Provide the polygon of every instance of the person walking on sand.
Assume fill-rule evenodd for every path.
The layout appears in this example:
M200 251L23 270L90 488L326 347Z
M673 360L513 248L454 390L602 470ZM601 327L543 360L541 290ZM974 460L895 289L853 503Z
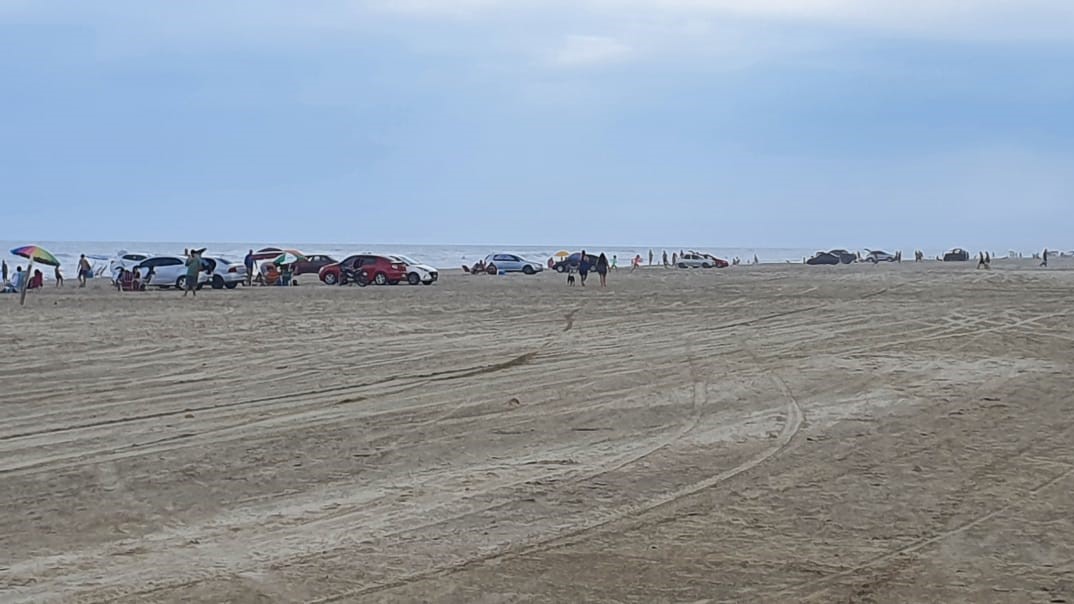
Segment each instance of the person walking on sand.
M9 268L5 260L1 261L2 263L2 280L0 280L0 285L5 285L8 281L9 272Z
M196 289L198 280L198 276L201 269L201 260L200 255L195 251L188 251L187 254L186 266L187 270L186 275L186 287L183 294L184 298L189 293L196 297Z
M253 251L251 248L248 253L244 259L244 265L246 269L246 286L251 286L253 277L254 267Z
M1043 251L1042 256L1042 261L1040 265L1042 267L1047 267L1048 265L1048 258L1049 252L1047 248L1046 247Z
M56 283L56 288L61 288L63 285L63 277L59 266L57 265L54 270L54 276Z
M662 261L664 267L667 268L669 265L669 261L668 257L667 252L666 250L663 250Z
M617 270L617 255L613 254L609 268L611 270Z
M77 277L80 288L85 288L87 280L91 273L92 269L88 260L84 254L81 253L78 265Z
M595 265L595 269L599 276L600 286L603 288L607 286L606 280L609 269L609 263L606 255L602 252L598 257Z
M654 254L652 249L650 249L648 259L649 257L649 266L653 265L654 258Z
M591 263L585 250L582 250L580 255L578 269L580 280L580 284L584 287L586 283L587 277L591 267Z

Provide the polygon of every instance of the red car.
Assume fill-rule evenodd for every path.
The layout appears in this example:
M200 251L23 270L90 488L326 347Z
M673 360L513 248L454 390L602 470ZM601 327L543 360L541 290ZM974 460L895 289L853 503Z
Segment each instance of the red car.
M390 284L394 285L407 279L407 266L386 256L366 253L349 256L342 261L324 266L319 272L319 277L322 282L328 285L345 284L351 280L346 276L360 270L365 272L370 282L379 285Z

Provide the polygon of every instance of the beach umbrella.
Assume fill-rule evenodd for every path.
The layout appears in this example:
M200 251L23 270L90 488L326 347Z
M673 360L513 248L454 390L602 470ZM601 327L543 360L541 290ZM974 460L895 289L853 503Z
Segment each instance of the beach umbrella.
M561 259L568 257L571 253L565 250L560 250L560 251L555 252L554 257Z
M50 266L59 266L60 262L55 257L55 256L40 246L32 245L27 245L10 250L11 254L25 258L29 260L28 266L23 278L20 295L20 305L24 305L26 290L31 278L31 272L34 262L38 262Z
M59 266L60 262L55 256L45 249L39 246L33 245L27 245L10 250L11 254L25 258L31 261L51 266Z
M273 264L280 265L287 265L306 260L306 257L292 250L282 253L273 260Z

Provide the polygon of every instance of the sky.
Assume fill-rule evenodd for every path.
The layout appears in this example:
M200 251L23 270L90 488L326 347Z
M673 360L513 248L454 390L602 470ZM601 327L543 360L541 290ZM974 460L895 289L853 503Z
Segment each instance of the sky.
M611 244L788 247L1074 247L1074 1L1052 0L188 0L0 0L0 240L275 241L436 244Z

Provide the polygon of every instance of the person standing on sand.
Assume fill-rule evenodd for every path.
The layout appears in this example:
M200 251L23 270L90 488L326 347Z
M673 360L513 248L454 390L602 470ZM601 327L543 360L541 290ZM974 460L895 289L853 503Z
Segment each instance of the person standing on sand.
M653 265L654 258L654 254L652 249L650 249L649 252L649 266Z
M585 286L587 278L591 265L589 258L585 250L582 250L580 255L578 269L581 286Z
M198 280L198 276L201 269L201 262L200 255L195 251L188 251L187 254L186 266L187 270L186 275L186 287L183 294L184 298L189 293L196 297L196 289Z
M78 266L77 276L80 288L85 288L87 280L92 270L90 263L84 254L81 254Z
M251 248L248 253L244 259L244 265L246 269L246 286L251 286L253 277L254 267L253 251Z
M1042 256L1042 261L1040 265L1042 267L1047 267L1048 265L1048 258L1049 252L1047 248L1046 247L1043 251Z
M57 265L54 270L54 276L56 283L56 287L59 288L63 286L63 277L59 266Z
M609 268L611 270L616 270L617 268L617 255L613 254L611 262Z
M598 257L595 265L595 269L599 276L599 281L602 288L606 287L606 279L609 268L609 264L606 255L602 252Z
M5 259L2 262L2 280L0 280L0 285L6 284L8 280L9 272L9 268Z
M663 265L666 269L669 265L669 263L668 256L666 250L664 250L663 253L663 259L662 257L663 263Z

